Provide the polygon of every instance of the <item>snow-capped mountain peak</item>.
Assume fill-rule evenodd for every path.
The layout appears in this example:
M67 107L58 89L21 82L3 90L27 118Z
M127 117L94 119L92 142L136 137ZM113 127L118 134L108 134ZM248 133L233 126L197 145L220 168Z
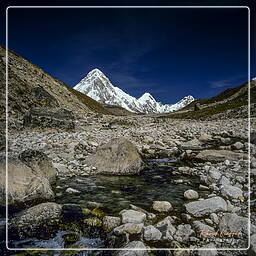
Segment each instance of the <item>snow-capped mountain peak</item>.
M147 93L147 92L143 94L138 100L139 102L143 104L148 101L156 102L156 101L153 96L149 93Z
M132 112L143 113L159 113L168 112L180 109L184 107L194 100L193 96L188 96L184 98L175 104L166 104L164 105L156 101L154 97L148 92L144 93L141 97L137 99L131 96L123 91L119 88L114 86L101 70L95 68L88 73L74 88L75 89L100 102L105 104L114 105L120 106Z

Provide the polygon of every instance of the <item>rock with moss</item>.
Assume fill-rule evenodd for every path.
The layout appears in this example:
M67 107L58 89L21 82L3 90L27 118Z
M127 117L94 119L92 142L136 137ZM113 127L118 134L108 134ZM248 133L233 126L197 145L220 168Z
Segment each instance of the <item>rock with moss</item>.
M68 233L63 235L62 237L64 241L64 247L68 247L67 248L71 246L71 245L75 243L79 240L80 236L78 233L74 232L70 232Z
M121 224L121 219L120 217L106 216L103 219L103 228L106 232L110 232L111 231L115 228Z
M94 217L89 218L84 219L84 221L83 221L86 226L95 227L101 227L102 225L102 220L98 219L100 218Z
M49 235L51 237L55 235L59 228L61 222L61 218L62 206L58 204L49 202L50 203L43 203L32 207L27 209L22 212L17 216L10 220L10 234L18 234L20 238L29 237L36 237L44 239L49 239Z

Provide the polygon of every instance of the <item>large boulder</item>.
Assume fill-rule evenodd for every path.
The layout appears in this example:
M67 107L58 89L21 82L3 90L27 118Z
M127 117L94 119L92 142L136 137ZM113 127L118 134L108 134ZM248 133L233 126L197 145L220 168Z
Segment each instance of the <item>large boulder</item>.
M226 150L204 150L197 154L195 158L200 161L218 162L222 162L226 160L235 161L237 161L243 159L247 159L248 156L246 154L234 152Z
M30 237L47 238L51 235L53 231L57 231L59 227L61 220L62 206L58 204L47 202L49 203L44 203L31 207L22 212L17 216L10 220L10 227L11 235L18 234L20 238L26 237Z
M47 200L53 198L54 196L50 183L55 180L56 172L44 154L39 152L33 151L25 151L17 158L9 157L8 162L8 205L21 204L31 202L38 202L42 200ZM0 205L5 205L5 195L6 190L5 186L6 168L6 164L3 158L0 162L0 174L2 178L0 180Z
M49 181L50 183L54 183L56 180L57 172L56 168L53 167L52 163L48 157L47 156L47 155L40 151L27 149L29 150L24 151L19 155L19 159L29 167L36 173L44 175Z
M219 197L214 197L212 198L206 199L188 203L189 204L185 204L185 207L187 212L195 217L201 217L209 215L212 213L217 212L223 211L223 212L227 211L227 204L225 200L223 198Z
M52 107L34 107L36 108L31 108L24 116L23 121L23 125L24 127L35 128L53 128L69 130L75 128L75 119L74 114L70 111L65 109Z
M142 169L144 168L144 164L139 153L137 149L131 142L126 139L122 138L116 138L98 148L95 154L87 158L87 162L91 165L97 168L96 173L112 174L119 175L124 175L139 174Z

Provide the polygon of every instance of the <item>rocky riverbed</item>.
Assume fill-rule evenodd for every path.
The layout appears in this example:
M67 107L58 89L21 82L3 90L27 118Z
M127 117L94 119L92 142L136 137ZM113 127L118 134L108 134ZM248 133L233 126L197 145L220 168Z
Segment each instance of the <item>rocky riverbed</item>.
M252 198L255 184L256 152L255 140L248 144L248 120L242 119L212 121L162 120L146 116L117 117L109 116L96 116L77 121L75 130L64 131L53 129L35 129L9 130L9 230L10 246L14 248L40 247L75 248L143 248L149 251L136 251L137 255L249 255L255 255L255 217L252 212L251 229L248 229L249 183L248 170L251 166L251 178ZM93 254L114 255L135 255L133 251L101 251ZM161 252L152 250L159 248L187 249L214 248L210 251L198 251L186 250ZM248 248L248 233L252 235L250 251L217 250L216 248ZM0 182L2 211L4 209L4 180ZM68 255L63 252L47 253L38 252L38 255ZM0 227L1 237L4 241L4 215ZM81 252L74 250L72 255L86 255ZM1 173L4 178L4 161L2 160ZM11 252L3 249L4 256ZM248 158L249 148L251 152L250 162ZM255 209L253 199L251 208Z

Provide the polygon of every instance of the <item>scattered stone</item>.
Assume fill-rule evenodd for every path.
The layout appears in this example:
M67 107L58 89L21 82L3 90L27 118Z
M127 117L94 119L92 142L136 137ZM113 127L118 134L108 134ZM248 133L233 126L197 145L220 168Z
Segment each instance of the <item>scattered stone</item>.
M144 222L146 218L146 214L138 211L130 210L126 210L121 214L122 216L122 223L142 223Z
M243 197L243 192L240 188L230 185L223 185L220 190L222 195L223 196L228 199L238 199Z
M80 194L81 192L75 189L71 188L67 188L66 191L66 193L73 194Z
M215 231L214 228L201 222L202 221L193 221L193 226L197 232L197 234L201 237L212 237L213 232Z
M158 229L151 225L149 226L144 227L144 239L147 241L156 241L161 239L162 235L162 234Z
M179 242L188 242L190 237L191 236L195 234L194 230L192 230L191 225L187 224L180 224L182 225L178 225L177 230L174 236L175 240Z
M114 227L113 233L114 231L114 234L118 235L127 234L125 233L130 234L138 234L142 232L143 224L143 223L138 224L132 223L127 223L125 224L124 224L115 228Z
M231 146L234 147L232 148L239 150L244 148L244 147L243 143L239 142L237 142Z
M188 190L184 192L184 198L190 200L195 200L199 198L199 194L195 191L193 190Z
M152 207L155 211L162 212L168 212L172 210L173 210L173 208L170 202L164 201L154 201Z
M121 219L118 217L109 216L105 216L103 219L103 228L106 232L110 232L111 231L115 228L119 226L121 223Z
M154 226L158 229L159 229L162 234L162 239L165 240L173 240L173 235L175 234L176 230L176 228L171 224L175 221L170 217L168 216L163 220L159 222Z
M200 160L201 161L218 162L222 162L226 160L233 161L238 161L241 159L246 159L247 157L247 155L246 154L234 152L226 150L204 150L202 151L196 155L196 159Z
M211 198L198 201L187 203L189 204L185 204L185 207L188 213L196 217L201 217L209 215L211 213L215 213L221 211L225 212L226 210L227 212L227 204L223 198L219 197L215 197Z
M236 237L237 236L241 236L242 233L246 234L247 236L248 232L248 218L239 216L235 213L225 213L221 219L220 218L219 228L221 231L232 234Z

